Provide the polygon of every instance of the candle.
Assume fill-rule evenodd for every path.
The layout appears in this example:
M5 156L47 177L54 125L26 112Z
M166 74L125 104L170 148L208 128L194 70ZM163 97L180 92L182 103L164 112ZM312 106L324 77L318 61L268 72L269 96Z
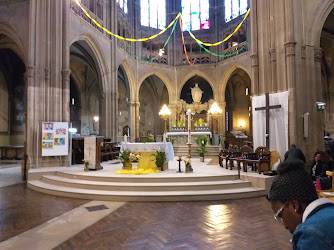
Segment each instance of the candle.
M124 142L127 142L127 135L125 133L124 138Z
M192 110L188 109L188 143L191 143L191 111Z

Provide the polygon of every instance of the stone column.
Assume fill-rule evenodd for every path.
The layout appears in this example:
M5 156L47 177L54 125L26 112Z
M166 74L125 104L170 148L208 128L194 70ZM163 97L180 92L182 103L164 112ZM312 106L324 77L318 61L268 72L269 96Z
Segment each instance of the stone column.
M135 102L129 102L130 110L130 114L129 118L130 120L130 136L129 141L134 141L135 139Z
M257 17L257 0L251 0L250 3L251 13L250 11L251 33L251 40L250 44L251 48L251 78L253 89L252 88L252 93L256 95L259 94L259 77L258 46L258 35L257 24L258 26Z
M135 138L138 138L139 136L140 119L140 102L135 102L135 115L136 113L135 120Z
M222 114L220 118L218 119L220 119L220 123L221 125L219 130L219 134L221 134L225 136L226 129L225 131L226 125L226 118L225 120L226 116L226 102L223 102L219 103L219 106L222 110Z

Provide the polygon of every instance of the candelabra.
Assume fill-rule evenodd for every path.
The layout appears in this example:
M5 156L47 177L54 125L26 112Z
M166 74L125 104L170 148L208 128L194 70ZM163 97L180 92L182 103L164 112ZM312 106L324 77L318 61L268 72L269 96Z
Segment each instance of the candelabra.
M208 113L216 122L216 125L214 129L214 133L217 134L218 132L218 118L221 116L222 112L222 108L221 110L215 101L209 110Z
M169 109L166 104L164 104L159 113L159 116L163 119L165 120L165 123L164 134L168 133L167 132L167 127L166 122L170 115L171 115L171 111Z

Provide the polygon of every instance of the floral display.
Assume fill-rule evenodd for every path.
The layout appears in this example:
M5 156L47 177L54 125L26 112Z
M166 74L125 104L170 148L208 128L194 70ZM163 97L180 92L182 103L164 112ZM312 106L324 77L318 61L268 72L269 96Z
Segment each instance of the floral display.
M130 153L129 158L130 162L139 162L139 161L141 158L141 153L135 154L137 153Z
M186 166L185 170L187 170L184 172L188 173L193 172L193 169L192 168L190 159L186 159L188 160L185 160L185 168Z
M88 170L89 160L87 159L83 159L83 162L85 166L84 171L88 171L89 169Z

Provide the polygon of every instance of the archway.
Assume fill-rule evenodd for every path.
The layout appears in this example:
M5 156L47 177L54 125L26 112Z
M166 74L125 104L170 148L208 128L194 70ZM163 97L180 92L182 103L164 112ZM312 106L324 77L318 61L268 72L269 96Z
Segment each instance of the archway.
M169 94L166 86L162 80L158 77L155 74L146 78L142 83L139 90L139 100L140 104L139 113L139 125L140 137L144 137L153 135L157 141L161 141L164 130L164 122L159 116L159 112L163 104L169 104Z
M24 64L17 54L10 49L0 49L0 121L0 145L6 146L9 145L24 145L25 139L25 121L24 116L26 113L26 98L24 76L26 69ZM6 36L0 33L0 37L4 38ZM22 154L19 158L23 157L23 152Z
M125 135L130 136L131 119L130 102L130 88L128 78L125 70L123 66L121 64L118 69L118 111L119 115L118 122L118 137L121 137Z
M333 78L334 72L334 9L332 9L327 18L324 24L321 34L320 45L322 49L323 53L321 60L321 80L323 92L323 96L326 103L325 114L325 130L330 131L332 138L334 135L334 76Z
M237 68L231 75L228 80L225 91L225 99L226 103L225 112L226 112L225 117L225 131L228 133L232 131L240 131L244 133L248 136L252 136L251 103L250 96L251 90L250 86L251 82L250 78L244 70Z
M71 102L71 122L77 126L77 128L81 135L99 134L101 129L100 124L101 124L98 120L94 120L94 117L101 117L101 111L102 101L101 94L103 91L101 73L97 60L92 50L86 41L81 40L72 44L70 48L70 57L71 81L70 86L71 94L70 92Z

